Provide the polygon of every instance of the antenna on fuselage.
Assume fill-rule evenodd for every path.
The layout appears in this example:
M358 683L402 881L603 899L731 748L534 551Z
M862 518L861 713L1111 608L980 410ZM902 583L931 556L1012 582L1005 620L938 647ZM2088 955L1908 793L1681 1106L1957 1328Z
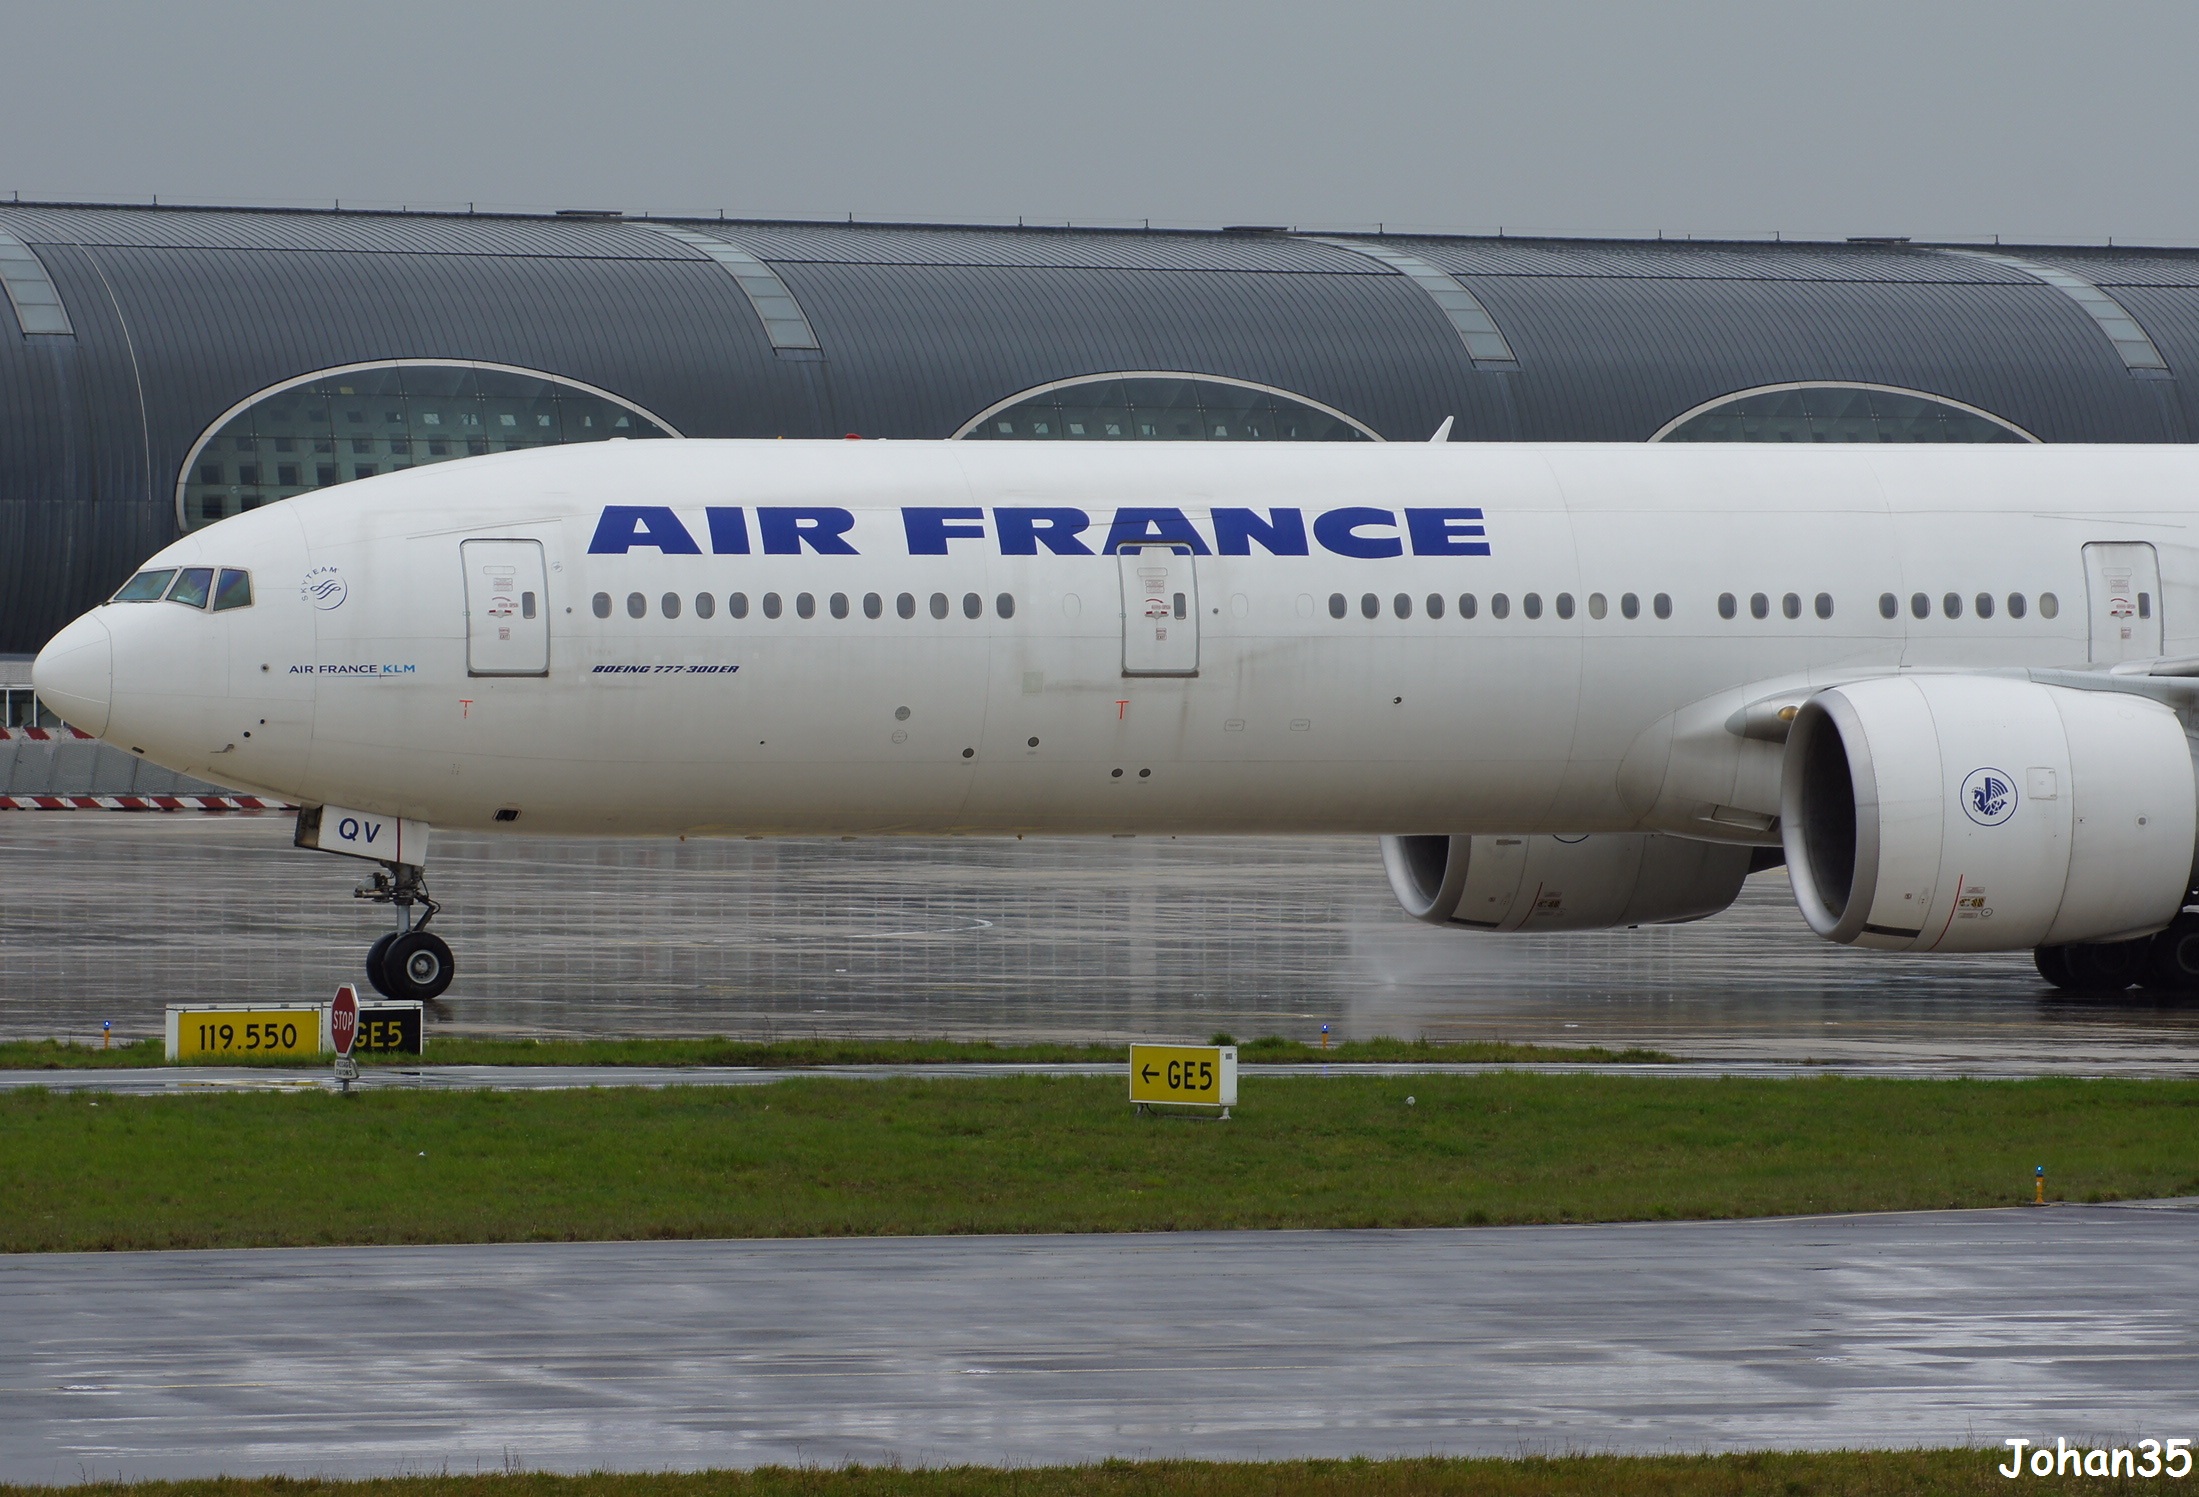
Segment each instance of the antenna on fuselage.
M1445 444L1449 439L1455 418L1451 416L1446 416L1429 440L1433 444Z

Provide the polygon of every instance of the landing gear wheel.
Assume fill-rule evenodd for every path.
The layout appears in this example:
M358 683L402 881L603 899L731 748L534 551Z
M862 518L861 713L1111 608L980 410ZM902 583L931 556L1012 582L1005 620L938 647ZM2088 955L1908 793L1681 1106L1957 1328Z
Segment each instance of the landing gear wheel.
M2180 914L2167 928L2152 938L2142 981L2149 988L2181 992L2199 991L2199 916Z
M2139 980L2144 972L2151 943L2149 939L2106 943L2075 943L2067 947L2067 963L2077 988L2097 992L2114 992L2126 989Z
M2076 978L2071 971L2068 956L2070 947L2057 945L2037 947L2034 952L2035 965L2040 975L2056 989L2071 989L2077 985Z
M440 937L430 932L418 929L394 936L383 955L381 971L388 984L387 995L400 999L426 1001L438 997L449 987L454 975L454 962L450 948Z
M384 973L382 964L389 948L397 938L397 932L389 932L377 939L370 948L365 961L365 968L368 981L375 992L386 998L395 996Z

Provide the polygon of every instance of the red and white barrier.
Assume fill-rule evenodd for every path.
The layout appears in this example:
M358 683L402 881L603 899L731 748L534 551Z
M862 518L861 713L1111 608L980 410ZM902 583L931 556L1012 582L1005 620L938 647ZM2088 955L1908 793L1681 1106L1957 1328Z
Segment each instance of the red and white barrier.
M69 726L64 725L57 728L29 727L8 728L0 726L0 742L11 741L92 741L95 736Z
M236 812L278 812L295 810L289 803L242 795L0 795L0 810L80 810Z

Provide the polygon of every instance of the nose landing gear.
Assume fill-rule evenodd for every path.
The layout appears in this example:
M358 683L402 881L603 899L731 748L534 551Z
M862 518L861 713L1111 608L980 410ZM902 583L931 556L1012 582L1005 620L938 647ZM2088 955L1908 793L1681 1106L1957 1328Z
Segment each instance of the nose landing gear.
M454 959L447 943L426 928L441 907L427 893L422 869L418 865L391 863L375 874L371 885L355 889L353 897L394 907L396 929L374 941L366 960L367 979L375 991L390 999L430 1001L444 993L455 975ZM411 917L414 905L425 907L416 925Z

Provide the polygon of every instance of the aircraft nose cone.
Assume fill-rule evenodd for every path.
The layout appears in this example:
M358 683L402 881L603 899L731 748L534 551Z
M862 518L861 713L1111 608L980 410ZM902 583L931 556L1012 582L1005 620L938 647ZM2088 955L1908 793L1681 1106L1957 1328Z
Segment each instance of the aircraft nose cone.
M33 682L40 700L69 724L96 737L104 733L109 723L112 691L112 638L104 622L89 613L74 620L49 641L33 663Z

